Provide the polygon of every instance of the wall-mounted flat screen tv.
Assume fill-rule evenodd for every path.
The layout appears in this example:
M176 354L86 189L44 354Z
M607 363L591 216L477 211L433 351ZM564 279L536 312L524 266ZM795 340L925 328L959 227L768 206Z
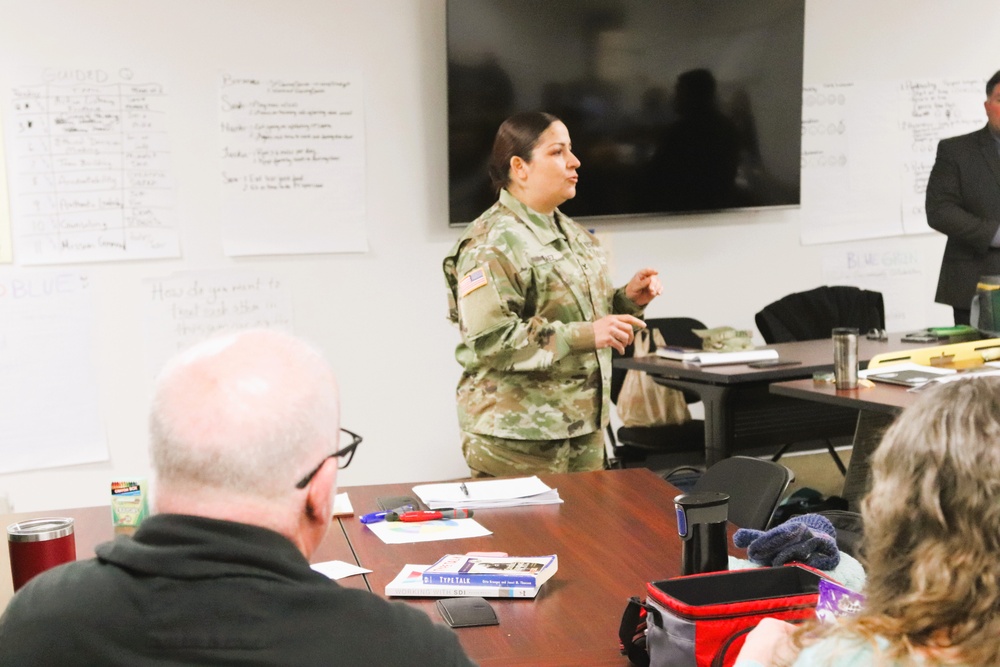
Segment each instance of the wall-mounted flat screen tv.
M577 195L560 209L576 218L647 216L793 206L800 204L801 116L804 16L804 0L447 0L448 136L450 223L467 224L497 199L487 178L486 163L498 125L513 112L538 109L555 114L567 124L580 165Z

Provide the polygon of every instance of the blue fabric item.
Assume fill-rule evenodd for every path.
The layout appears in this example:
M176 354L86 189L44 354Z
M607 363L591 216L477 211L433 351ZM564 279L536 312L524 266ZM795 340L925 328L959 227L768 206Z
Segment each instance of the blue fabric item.
M766 531L740 528L734 535L733 540L735 546L747 549L747 556L751 562L765 566L779 566L789 562L799 562L821 570L830 570L836 568L840 561L840 553L836 543L836 529L826 517L818 514L804 514L793 517L787 521Z

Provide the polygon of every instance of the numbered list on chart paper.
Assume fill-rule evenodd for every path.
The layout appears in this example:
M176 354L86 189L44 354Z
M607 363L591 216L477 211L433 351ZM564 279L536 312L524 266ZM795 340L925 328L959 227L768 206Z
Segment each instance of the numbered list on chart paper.
M171 176L169 139L166 126L166 95L161 83L139 80L127 69L117 71L87 70L87 76L65 81L54 75L47 83L14 87L11 98L13 107L8 126L8 141L14 258L22 264L106 261L179 256L179 246L174 207L174 190Z

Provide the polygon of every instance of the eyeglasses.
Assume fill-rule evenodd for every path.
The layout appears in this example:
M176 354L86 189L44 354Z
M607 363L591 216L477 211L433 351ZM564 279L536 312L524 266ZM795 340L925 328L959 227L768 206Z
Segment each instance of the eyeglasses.
M885 329L875 328L871 328L866 335L867 340L883 341L887 341L888 337L887 333Z
M341 427L340 431L350 436L352 440L348 445L327 456L310 472L296 484L296 489L303 489L308 485L328 459L333 458L338 458L338 468L341 469L347 468L353 458L356 449L363 439L361 436Z

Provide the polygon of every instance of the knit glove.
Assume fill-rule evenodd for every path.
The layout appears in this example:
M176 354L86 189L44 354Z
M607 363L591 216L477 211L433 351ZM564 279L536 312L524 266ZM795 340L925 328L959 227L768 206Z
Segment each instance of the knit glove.
M747 549L747 556L751 562L764 566L779 566L789 562L800 562L820 570L832 570L840 563L840 553L836 543L836 529L826 517L818 514L804 514L792 517L787 521L766 531L740 528L734 535L733 540L735 546Z

